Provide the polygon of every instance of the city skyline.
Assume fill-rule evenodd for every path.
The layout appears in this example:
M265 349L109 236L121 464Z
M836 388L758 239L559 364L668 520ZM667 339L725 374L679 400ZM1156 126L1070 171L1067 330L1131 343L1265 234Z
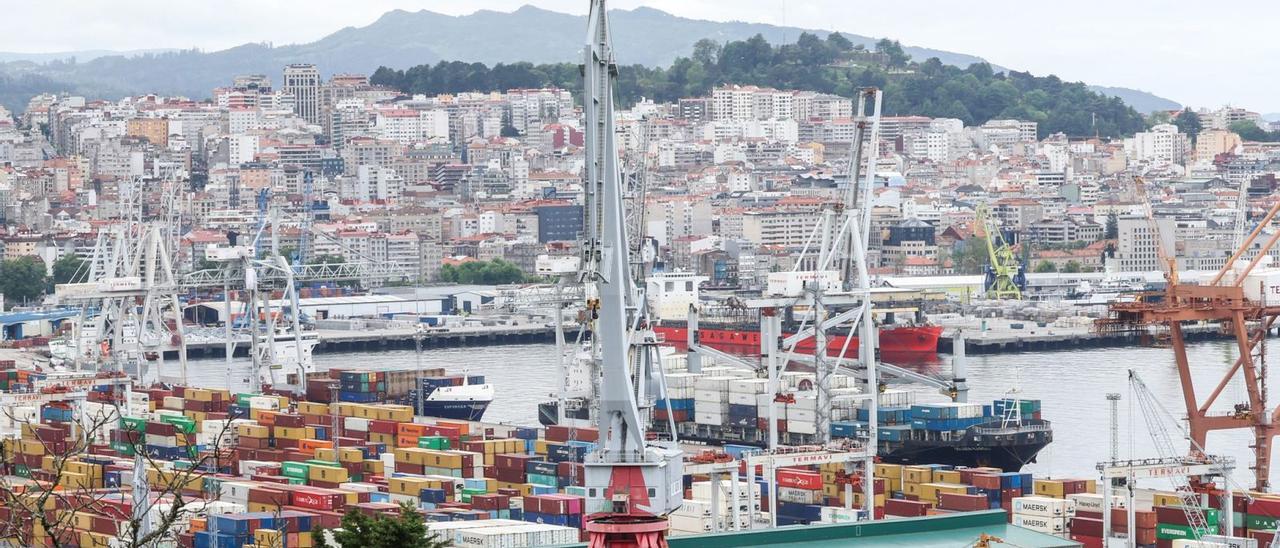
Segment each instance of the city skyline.
M1142 89L1192 107L1240 106L1264 113L1280 112L1280 100L1270 94L1275 77L1260 69L1277 50L1261 33L1240 32L1237 13L1193 11L1166 4L1082 2L1070 10L1025 5L1004 0L984 3L982 10L938 1L886 6L852 13L831 2L794 3L757 0L736 1L730 14L722 2L679 3L668 0L639 1L617 0L610 5L618 10L646 6L684 17L722 21L736 20L889 37L910 45L976 55L1000 66L1097 85ZM127 3L137 9L121 10L104 5L57 2L12 6L7 10L15 20L40 20L44 25L16 26L0 42L0 51L34 53L97 50L125 51L142 49L197 48L212 52L248 42L303 43L314 41L347 26L365 26L392 9L433 11L460 16L483 8L509 12L527 3L559 12L585 14L586 3L566 0L481 0L463 3L432 1L376 0L355 5L321 1L318 9L296 10L287 4L260 5L234 0L215 8L197 3L175 11L169 3L140 0ZM1266 28L1268 21L1280 21L1280 9L1260 2L1246 2L1253 27ZM78 30L74 33L48 33L45 29L59 25ZM994 19L1002 23L995 33L986 28ZM1136 37L1135 22L1141 22L1145 33ZM1203 47L1208 43L1222 44L1222 48ZM257 13L260 17L244 18L244 13ZM286 17L294 24L278 25ZM1229 56L1221 51L1232 46Z

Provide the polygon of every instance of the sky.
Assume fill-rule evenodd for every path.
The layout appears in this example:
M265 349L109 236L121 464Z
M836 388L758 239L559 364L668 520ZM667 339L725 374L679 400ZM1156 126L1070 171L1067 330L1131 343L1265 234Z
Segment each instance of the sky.
M1094 84L1142 89L1193 107L1239 106L1263 113L1280 112L1279 42L1270 36L1280 24L1280 3L1273 0L1239 0L1220 5L1184 0L1073 0L1065 3L1040 0L922 0L854 3L848 0L612 0L610 8L652 7L685 17L716 20L736 20L831 30L898 39L905 44L978 55L1000 66ZM0 52L41 52L175 48L222 49L248 42L303 43L315 40L346 26L364 26L391 9L423 9L460 16L482 8L509 12L526 3L561 12L586 13L588 0L225 0L214 2L187 0L43 0L39 2L0 0L0 9L9 23L0 35Z

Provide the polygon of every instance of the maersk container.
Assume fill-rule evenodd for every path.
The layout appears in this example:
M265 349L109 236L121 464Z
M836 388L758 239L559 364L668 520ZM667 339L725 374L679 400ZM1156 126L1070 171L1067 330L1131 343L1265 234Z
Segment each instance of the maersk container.
M1063 518L1072 516L1075 512L1075 504L1073 500L1053 498L1049 497L1031 496L1029 497L1017 497L1012 500L1012 509L1015 514L1030 516L1053 517L1059 517Z
M1010 522L1014 526L1054 535L1065 533L1067 517L1058 517L1038 515L1026 515L1018 513L1015 511Z

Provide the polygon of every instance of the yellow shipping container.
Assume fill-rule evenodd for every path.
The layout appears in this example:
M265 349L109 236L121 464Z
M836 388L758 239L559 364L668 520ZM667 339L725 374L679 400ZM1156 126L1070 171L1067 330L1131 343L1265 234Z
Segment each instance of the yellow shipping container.
M356 411L359 405L357 404L346 402L335 402L330 404L331 412L336 411L339 416L346 417L356 417Z
M939 493L968 494L969 485L937 482L932 482L926 483L920 485L920 491L919 495L920 499L935 502L939 499Z
M254 533L254 543L260 546L268 548L284 548L285 535L280 530L264 529L257 529Z
M902 492L908 495L913 495L919 497L921 493L920 483L910 483L904 481L902 488Z
M312 532L299 532L296 536L296 540L295 544L296 548L312 548L315 546Z
M903 491L903 483L901 479L895 478L883 478L885 482L885 487L887 491Z
M326 415L330 414L329 404L303 401L297 404L297 410L299 414L314 415Z
M820 472L823 484L825 485L836 484L837 474L835 471L828 471L824 470Z
M315 449L314 458L318 460L331 461L337 461L336 454L337 452L331 448L319 447Z
M367 474L383 475L385 467L383 461L376 459L363 460L363 472Z
M393 446L396 442L396 435L392 434L372 433L368 433L369 441L376 443L381 443Z
M385 404L375 407L376 419L381 420L401 422L411 422L413 419L413 408L406 405Z
M236 426L237 435L244 437L262 439L270 437L270 429L266 426L255 424L249 424L241 423Z
M393 477L388 479L388 489L390 493L418 496L423 488L428 488L432 487L432 483L438 483L424 478L408 477Z
M497 482L496 484L499 489L512 489L520 491L521 496L532 496L534 484L523 483L501 482Z
M353 448L348 447L339 449L338 456L338 462L361 462L364 458L364 454L359 448Z
M949 470L935 470L933 477L933 481L939 483L961 484L962 482L961 474L959 471Z
M285 427L275 426L273 430L274 437L279 438L295 440L310 439L315 439L315 427Z
M280 509L280 507L276 505L268 503L252 502L247 503L247 512L274 512Z
M931 467L910 466L903 468L903 474L902 478L904 482L919 483L929 483L934 481L933 475L934 471Z
M1034 495L1056 498L1065 498L1064 487L1063 482L1059 480L1039 479L1035 479L1033 485Z
M415 447L398 447L393 450L394 458L396 462L412 464L426 464L428 459L429 450Z
M544 439L535 440L534 448L534 452L539 455L547 456L547 444L548 442Z
M71 523L72 528L83 531L88 531L92 529L93 521L95 517L95 514L88 512L73 512Z
M345 468L315 465L311 465L309 469L309 479L315 481L321 481L334 483L347 482L350 478L349 473Z
M79 546L82 548L108 548L112 545L112 541L117 539L113 536L86 531L84 531L79 534Z

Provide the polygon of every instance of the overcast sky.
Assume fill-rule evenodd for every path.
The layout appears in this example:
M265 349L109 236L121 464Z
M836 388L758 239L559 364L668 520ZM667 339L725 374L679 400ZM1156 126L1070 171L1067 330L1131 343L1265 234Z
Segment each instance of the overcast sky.
M717 20L731 19L892 37L908 44L977 55L1007 67L1097 84L1144 89L1187 105L1214 107L1229 103L1265 113L1280 112L1280 42L1271 36L1280 22L1280 3L1273 0L1239 0L1220 4L1179 0L1080 0L1057 2L1030 0L920 0L872 2L841 0L612 0L610 7L627 8L645 5L687 17ZM312 41L345 26L364 26L391 9L424 9L457 15L483 8L508 11L527 3L562 12L586 13L587 0L223 0L216 2L181 0L44 0L37 2L4 1L1 9L7 23L0 37L0 51L45 52L98 49L199 48L212 51L248 42L272 41L278 45Z

